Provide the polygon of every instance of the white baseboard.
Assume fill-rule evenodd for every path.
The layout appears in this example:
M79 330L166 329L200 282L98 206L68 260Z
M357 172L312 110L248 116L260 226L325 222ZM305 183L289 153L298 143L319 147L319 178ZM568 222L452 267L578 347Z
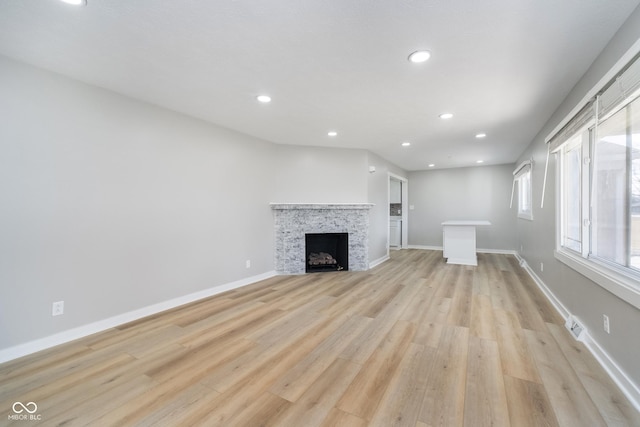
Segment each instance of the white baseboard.
M477 248L475 252L480 253L505 254L517 256L517 252L515 250L501 249L489 249ZM434 250L439 251L443 251L443 246L415 245L409 245L408 248L411 249Z
M499 254L512 255L517 256L517 252L515 250L499 249L485 249L479 248L475 251L478 253Z
M431 250L443 251L443 247L441 246L435 246L417 245L408 245L408 248L411 249Z
M587 331L585 334L583 342L588 349L616 384L630 401L637 411L640 411L640 389L620 368L609 356L595 340L594 341Z
M640 411L640 389L626 374L607 353L590 335L586 329L581 336L581 340L611 378L630 401L636 410ZM566 320L573 316L570 312L551 291L537 274L533 271L519 254L515 256L520 260L523 267L561 316Z
M565 321L571 316L570 312L553 293L546 285L539 276L535 273L521 256L516 252L516 257L520 262L523 267L539 288L551 303L559 314L562 316Z
M369 269L373 268L377 266L390 259L391 258L387 255L370 262L369 265Z
M214 287L128 312L48 336L15 346L0 350L0 364L30 354L84 337L148 316L221 293L276 276L275 270L265 273Z

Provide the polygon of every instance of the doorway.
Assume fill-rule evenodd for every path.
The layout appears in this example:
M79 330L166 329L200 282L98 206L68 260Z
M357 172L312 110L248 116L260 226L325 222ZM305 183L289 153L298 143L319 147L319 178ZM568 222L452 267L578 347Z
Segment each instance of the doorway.
M389 191L388 195L389 207L388 250L394 250L408 247L408 239L407 235L408 227L407 201L408 197L408 182L406 178L389 173Z

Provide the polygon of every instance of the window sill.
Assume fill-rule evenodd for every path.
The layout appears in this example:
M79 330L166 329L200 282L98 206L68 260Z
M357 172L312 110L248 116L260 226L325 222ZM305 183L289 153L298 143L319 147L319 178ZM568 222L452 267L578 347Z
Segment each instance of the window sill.
M556 259L573 269L636 308L640 309L640 282L610 269L592 260L585 259L580 256L571 253L565 250L556 250L554 253Z
M518 218L527 220L532 221L533 221L533 215L529 213L518 213Z

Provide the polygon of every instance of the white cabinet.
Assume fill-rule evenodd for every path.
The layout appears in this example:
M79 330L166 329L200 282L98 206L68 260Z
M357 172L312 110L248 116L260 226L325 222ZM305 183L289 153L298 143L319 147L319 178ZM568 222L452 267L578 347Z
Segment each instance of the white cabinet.
M400 247L401 245L402 220L398 220L393 219L390 220L389 235L389 247Z
M457 264L477 266L476 245L476 226L486 226L492 224L488 221L447 221L442 223L443 231L443 257L447 259L447 264Z

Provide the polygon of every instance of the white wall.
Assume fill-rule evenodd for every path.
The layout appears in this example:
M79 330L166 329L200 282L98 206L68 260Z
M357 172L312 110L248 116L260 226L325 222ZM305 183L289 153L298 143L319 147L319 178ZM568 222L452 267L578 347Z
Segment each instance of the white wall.
M640 43L640 7L629 18L545 125L520 157L520 161L534 157L533 175L534 221L518 221L518 249L522 246L521 255L545 284L567 309L584 323L590 334L620 368L640 387L640 336L637 325L640 325L640 311L607 291L554 258L556 223L556 171L555 155L550 158L544 208L540 207L545 161L547 149L544 139L602 78L631 47ZM603 313L610 317L611 333L607 334L603 329ZM539 268L542 262L544 269Z
M489 220L492 226L477 228L477 247L481 249L506 250L514 250L516 241L515 210L509 207L514 165L500 165L410 172L409 177L409 205L413 205L414 209L409 211L409 244L413 246L427 246L442 247L442 222L448 220Z

